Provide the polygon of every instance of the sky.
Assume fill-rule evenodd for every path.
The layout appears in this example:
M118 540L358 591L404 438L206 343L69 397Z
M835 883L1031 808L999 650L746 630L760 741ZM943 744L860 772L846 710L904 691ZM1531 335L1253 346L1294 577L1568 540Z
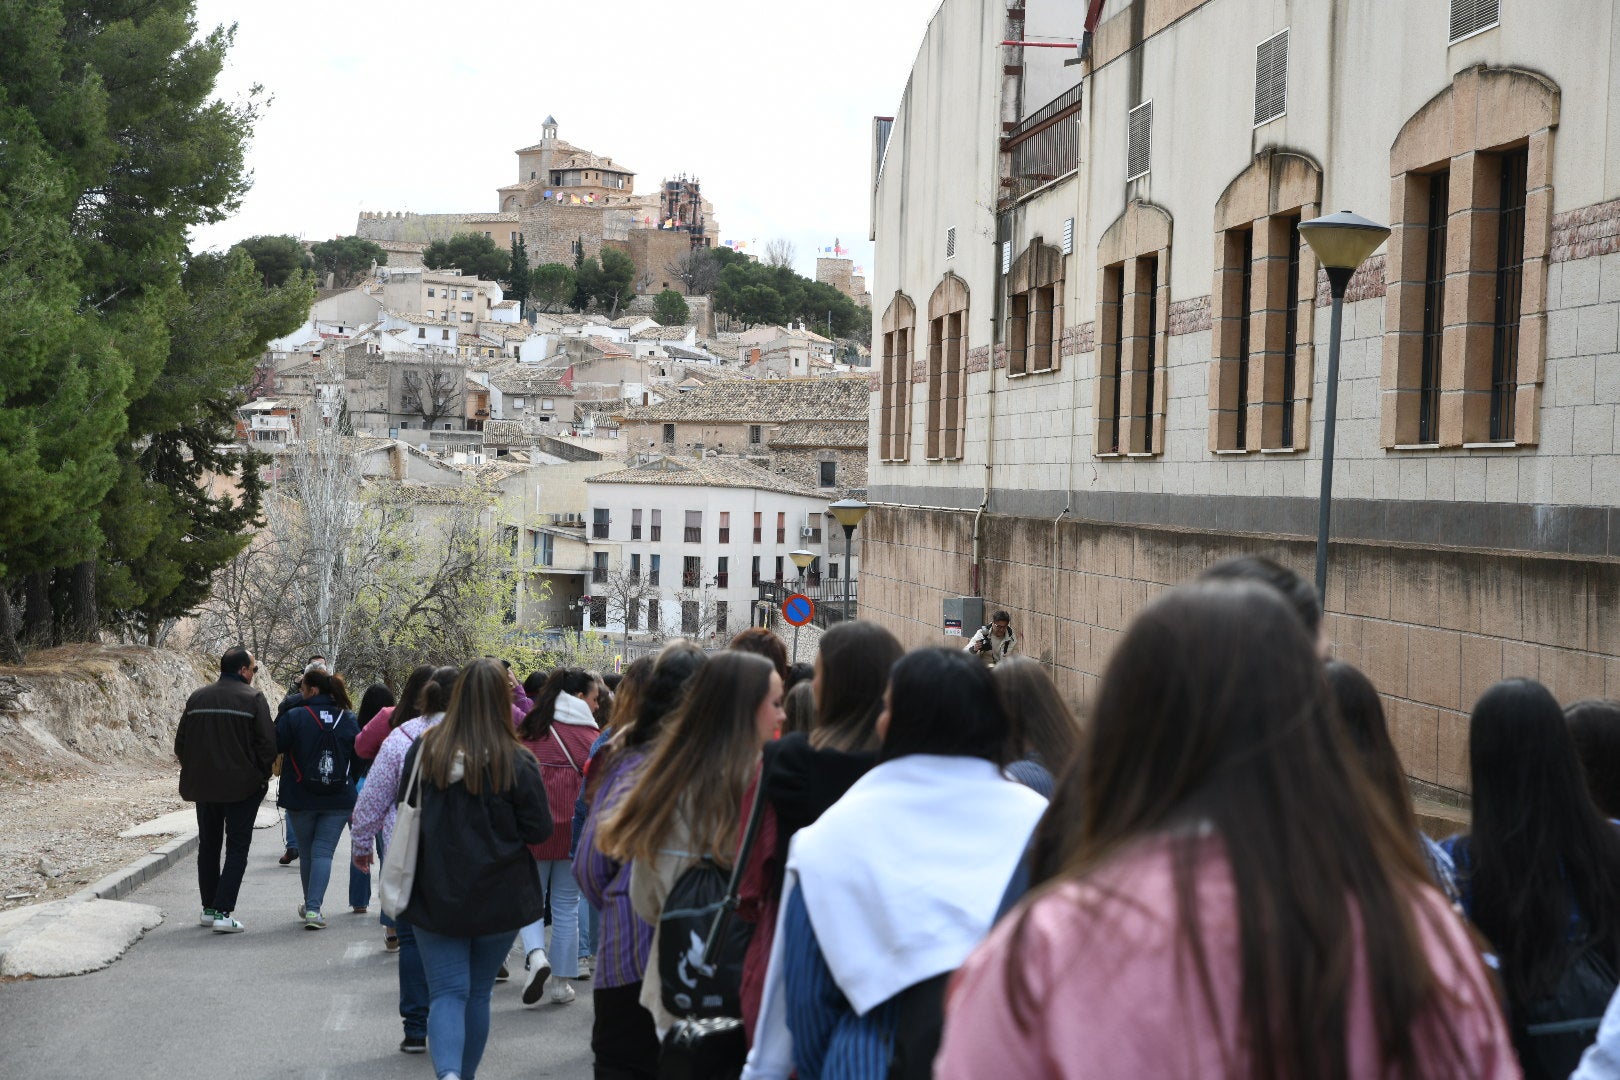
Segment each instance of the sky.
M560 138L635 170L638 193L682 172L698 178L720 224L720 240L740 240L756 251L778 236L795 244L797 270L812 277L817 249L841 242L858 266L870 268L870 151L872 116L894 114L936 0L823 0L815 5L767 0L618 1L610 4L465 0L358 2L351 0L197 0L198 29L236 23L236 38L217 88L222 99L239 100L257 83L268 98L247 158L255 181L238 214L193 235L196 249L222 249L249 235L285 233L314 241L354 233L358 211L483 212L496 210L496 188L517 181L515 150L539 141L544 117L556 116Z

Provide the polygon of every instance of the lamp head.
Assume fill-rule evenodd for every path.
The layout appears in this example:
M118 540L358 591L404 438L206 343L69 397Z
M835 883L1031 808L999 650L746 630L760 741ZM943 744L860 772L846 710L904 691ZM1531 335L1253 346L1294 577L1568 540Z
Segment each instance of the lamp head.
M1299 224L1299 231L1325 268L1354 271L1385 241L1391 232L1389 228L1347 210L1342 210L1336 213L1315 218Z
M804 570L818 557L815 552L801 549L789 552L789 557L797 568Z
M830 504L829 509L842 526L847 530L851 530L858 526L870 508L866 503L853 499L844 499Z

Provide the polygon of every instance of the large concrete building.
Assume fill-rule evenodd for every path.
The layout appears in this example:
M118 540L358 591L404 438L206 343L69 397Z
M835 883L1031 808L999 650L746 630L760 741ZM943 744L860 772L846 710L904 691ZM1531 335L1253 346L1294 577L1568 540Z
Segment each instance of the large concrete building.
M1345 312L1327 612L1335 654L1362 667L1381 689L1406 769L1434 789L1467 790L1467 713L1482 689L1503 676L1536 676L1562 700L1620 693L1620 349L1620 4L1579 0L1459 0L1395 4L1238 0L945 0L932 18L897 112L876 125L873 426L862 609L912 644L943 641L942 600L970 594L1012 611L1023 641L1075 700L1088 701L1119 633L1148 598L1226 555L1264 550L1309 573L1317 509L1329 325L1325 277L1297 233L1299 221L1345 207L1391 224L1394 234L1351 281ZM1075 50L998 44L1072 40Z

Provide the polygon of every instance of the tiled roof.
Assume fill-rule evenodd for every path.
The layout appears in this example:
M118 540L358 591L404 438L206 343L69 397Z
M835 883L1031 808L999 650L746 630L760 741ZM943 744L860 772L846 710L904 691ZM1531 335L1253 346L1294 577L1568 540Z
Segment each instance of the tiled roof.
M767 439L768 445L774 448L825 448L854 449L867 447L869 438L869 426L867 422L842 422L790 421L777 428Z
M597 336L590 336L587 340L591 346L606 356L617 357L631 357L632 353L622 345L609 339Z
M692 330L691 326L656 326L637 331L632 335L634 340L667 341L683 341Z
M819 498L821 493L796 484L786 478L737 458L713 457L686 459L671 457L661 457L645 464L589 478L586 483L649 484L680 486L746 488Z
M569 397L573 397L573 391L562 386L554 370L537 368L533 365L514 362L506 366L491 371L490 385L503 393Z
M627 423L667 421L723 421L753 423L778 423L791 420L827 420L865 423L868 415L871 388L867 376L852 378L786 379L724 382L673 396L660 404L626 409L619 418Z
M611 321L608 325L614 328L626 329L645 321L648 317L644 315L627 315Z
M418 325L453 326L456 325L448 320L428 316L424 313L410 313L388 310L384 314Z

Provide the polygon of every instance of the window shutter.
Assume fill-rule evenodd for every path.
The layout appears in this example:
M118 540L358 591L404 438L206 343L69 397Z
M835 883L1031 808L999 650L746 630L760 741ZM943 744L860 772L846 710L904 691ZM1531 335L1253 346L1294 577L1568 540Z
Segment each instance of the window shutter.
M1128 129L1127 180L1132 180L1147 174L1150 170L1151 158L1153 103L1149 100L1131 109L1128 115Z
M1499 0L1451 0L1449 42L1454 43L1466 37L1497 25L1499 20Z
M1286 114L1288 66L1288 31L1285 30L1257 45L1254 108L1254 125L1258 126Z
M954 258L956 254L956 228L953 226L946 229L946 259Z
M1063 226L1061 252L1065 256L1073 254L1073 247L1075 218L1071 217L1066 219Z

